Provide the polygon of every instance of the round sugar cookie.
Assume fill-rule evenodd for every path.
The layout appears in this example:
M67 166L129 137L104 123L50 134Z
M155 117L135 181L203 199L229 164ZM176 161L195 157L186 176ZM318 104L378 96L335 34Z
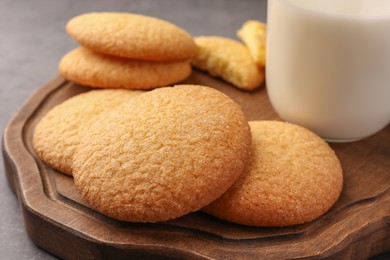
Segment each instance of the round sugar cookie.
M46 115L42 117L40 121L35 128L33 138L33 145L40 159L52 167L67 175L72 175L74 154L80 142L80 133L83 131L89 131L90 123L100 114L110 110L122 104L135 96L139 95L142 91L120 90L94 90L77 95L52 108Z
M150 89L169 85L183 80L191 74L191 67L188 61L159 62L143 61L139 61L105 55L94 52L83 47L72 50L61 59L59 67L60 73L68 80L83 85L99 88L121 88L137 90Z
M195 56L197 52L197 48L193 40L192 36L182 29L172 23L156 18L142 15L127 13L116 13L102 12L100 13L89 13L80 15L73 18L67 23L66 29L70 36L71 36L82 45L98 52L116 56L124 57L141 60L164 61L182 60L191 58Z
M210 203L225 192L237 179L246 167L249 157L251 138L249 126L241 108L230 98L218 91L208 87L191 85L177 86L157 89L134 98L105 117L101 117L88 132L84 132L83 140L77 151L74 174L75 184L83 197L92 207L106 215L123 221L140 222L155 222L169 220L200 209Z
M250 121L252 136L252 156L247 170L227 192L214 202L203 209L207 213L228 221L246 225L261 226L289 226L308 222L325 213L337 200L341 192L343 180L341 165L334 152L325 141L310 131L297 125L275 121Z

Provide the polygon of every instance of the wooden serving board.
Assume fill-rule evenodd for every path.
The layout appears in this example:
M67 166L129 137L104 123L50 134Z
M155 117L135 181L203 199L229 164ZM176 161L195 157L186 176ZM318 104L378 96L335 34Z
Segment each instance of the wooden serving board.
M329 257L362 259L390 250L390 126L370 138L353 143L331 144L341 161L344 172L344 187L340 198L330 211L311 223L283 228L272 228L250 227L229 223L200 212L196 212L174 220L157 224L126 223L109 218L91 209L81 198L73 184L73 179L54 170L42 163L36 154L31 143L34 127L39 120L50 108L76 94L90 90L57 77L51 82L34 93L5 129L3 140L3 152L5 168L9 183L19 199L24 217L27 234L40 247L62 258L71 259L136 258L236 259L283 258ZM269 102L265 88L252 92L240 91L221 81L210 77L201 72L195 71L185 83L201 84L211 86L227 94L240 104L250 120L279 119Z

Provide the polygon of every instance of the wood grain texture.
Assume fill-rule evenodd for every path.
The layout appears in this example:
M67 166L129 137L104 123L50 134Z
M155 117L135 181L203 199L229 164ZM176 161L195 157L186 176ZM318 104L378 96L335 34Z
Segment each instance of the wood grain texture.
M70 259L141 258L230 259L243 258L247 259L272 258L276 259L295 258L316 258L363 259L390 250L390 125L374 136L358 142L331 145L340 159L344 172L344 187L339 199L329 212L311 223L283 228L263 228L243 226L226 222L200 212L193 213L171 221L153 224L127 223L111 219L91 209L81 198L73 184L73 179L52 169L41 162L33 149L31 142L34 127L39 120L50 108L76 94L90 90L57 77L51 82L34 93L5 129L3 140L4 165L9 183L19 199L24 217L27 234L40 247L62 258ZM279 119L269 102L265 88L252 92L243 92L217 79L212 78L201 72L195 71L185 83L209 85L229 95L241 105L249 120L264 119Z

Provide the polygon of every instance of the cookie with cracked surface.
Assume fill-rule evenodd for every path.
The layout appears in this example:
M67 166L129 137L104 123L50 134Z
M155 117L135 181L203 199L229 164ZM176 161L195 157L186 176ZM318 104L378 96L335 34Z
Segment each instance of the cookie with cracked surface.
M143 91L119 90L94 90L77 95L52 108L46 115L42 117L40 121L35 128L33 138L33 145L40 159L52 167L67 175L72 175L74 154L80 142L80 135L83 130L88 130L91 123L98 115L116 107L122 104L137 95L141 94Z
M77 16L71 19L66 25L66 29L70 36L72 37L82 45L100 53L140 60L163 61L169 61L189 59L195 56L198 51L191 35L177 26L167 21L152 17L137 14L108 12L102 12L100 13L88 13Z
M249 158L251 136L249 126L245 116L238 104L221 92L208 87L191 85L178 86L156 89L134 98L105 117L100 118L88 132L84 132L83 140L76 157L74 175L75 184L83 197L92 207L106 215L123 221L140 222L158 222L176 218L199 209L210 203L225 192L238 178L245 168Z
M252 156L247 170L227 192L214 202L203 209L207 213L228 221L246 225L259 226L287 226L305 223L317 218L329 210L339 197L342 187L343 180L342 169L339 161L334 152L325 141L310 131L297 125L275 121L250 121L252 136Z
M192 65L195 67L206 71L213 76L220 77L230 83L241 89L248 90L252 90L260 86L264 80L264 71L259 68L251 56L248 49L241 43L231 39L221 37L209 36L194 37L199 49L198 55L192 60Z
M71 51L62 58L59 67L60 73L68 80L82 85L100 88L121 88L137 90L150 89L170 85L181 81L188 77L191 73L191 67L188 61L157 62L132 60L118 57L110 56L94 52L84 47L80 47Z

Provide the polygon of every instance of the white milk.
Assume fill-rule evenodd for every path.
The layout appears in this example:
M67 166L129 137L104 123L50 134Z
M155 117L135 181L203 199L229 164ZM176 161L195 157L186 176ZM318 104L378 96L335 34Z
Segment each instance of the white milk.
M287 121L305 126L330 141L350 141L360 139L373 134L385 127L390 122L390 0L268 0L268 34L266 76L268 93L272 104L279 115Z

